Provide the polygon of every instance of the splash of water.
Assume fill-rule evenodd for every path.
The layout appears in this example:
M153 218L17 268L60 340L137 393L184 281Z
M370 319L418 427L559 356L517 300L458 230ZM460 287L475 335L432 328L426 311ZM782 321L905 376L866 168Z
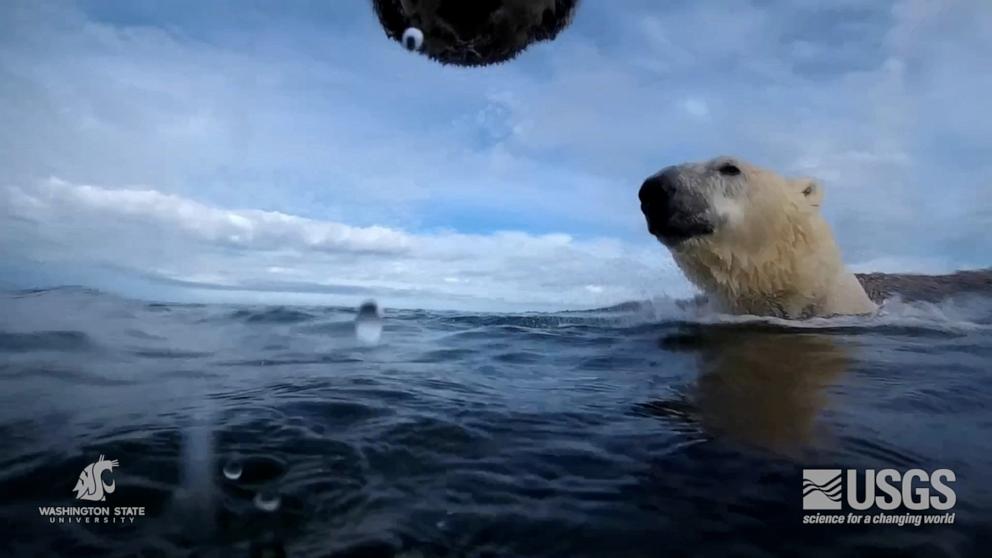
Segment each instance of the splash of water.
M693 323L707 325L732 324L762 324L791 329L870 329L880 327L908 327L926 330L955 333L992 329L992 299L981 295L971 295L950 298L941 302L905 301L897 295L884 301L875 314L860 316L830 316L796 320L764 316L728 314L705 302L677 300L664 296L640 302L624 304L619 307L593 311L561 313L554 315L564 325L594 321L602 325L614 325L618 327L630 327L668 322Z
M359 307L355 322L355 333L358 340L362 343L368 345L375 345L380 341L383 327L383 319L381 311L377 303L373 299L365 302Z

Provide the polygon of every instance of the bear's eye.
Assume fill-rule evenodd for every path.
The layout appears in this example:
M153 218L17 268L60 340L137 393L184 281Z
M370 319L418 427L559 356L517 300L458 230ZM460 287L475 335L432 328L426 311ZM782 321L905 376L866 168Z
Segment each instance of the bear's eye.
M741 174L741 171L739 167L731 163L725 163L718 168L718 172L722 175L727 176L736 176Z

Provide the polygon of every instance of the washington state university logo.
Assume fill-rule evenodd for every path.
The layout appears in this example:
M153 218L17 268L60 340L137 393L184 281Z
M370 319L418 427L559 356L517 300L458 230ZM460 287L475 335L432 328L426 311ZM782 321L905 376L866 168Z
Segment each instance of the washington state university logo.
M106 501L106 495L115 491L116 486L113 480L108 484L104 480L103 473L111 473L114 468L119 466L118 460L105 460L102 454L97 461L88 465L83 469L73 490L76 494L76 500L99 501Z
M841 469L803 469L803 510L838 510L842 508L842 484Z
M48 523L56 525L105 524L130 525L135 523L137 518L146 516L145 506L112 506L104 504L89 504L77 503L73 505L46 505L38 506L38 512L41 517L47 519ZM73 489L76 500L95 502L105 502L108 494L115 493L116 484L112 476L115 468L120 467L117 460L108 460L102 453L96 462L90 464L83 468Z

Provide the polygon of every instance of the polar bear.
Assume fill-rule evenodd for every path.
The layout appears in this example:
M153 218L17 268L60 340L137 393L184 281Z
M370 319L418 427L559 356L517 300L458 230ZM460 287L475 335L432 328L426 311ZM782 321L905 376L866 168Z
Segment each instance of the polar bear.
M877 309L853 273L846 269L831 230L818 211L823 198L822 186L810 179L790 179L732 157L719 157L709 161L669 166L645 180L639 191L639 197L649 232L669 248L675 261L691 281L727 312L795 318L844 314L868 314Z

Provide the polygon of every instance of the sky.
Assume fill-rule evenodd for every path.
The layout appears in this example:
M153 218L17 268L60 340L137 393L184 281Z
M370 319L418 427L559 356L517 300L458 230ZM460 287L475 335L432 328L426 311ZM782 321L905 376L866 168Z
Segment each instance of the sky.
M629 300L694 293L663 246L647 234L635 194L642 180L667 165L729 153L788 175L816 176L825 187L824 213L834 230L846 261L854 270L937 273L992 265L992 56L992 4L986 0L750 0L584 0L573 24L553 42L534 45L511 63L485 68L445 67L387 41L367 1L131 0L67 1L7 0L0 10L0 289L73 284L153 300L353 305L372 297L387 306L488 310L543 310L596 307Z

